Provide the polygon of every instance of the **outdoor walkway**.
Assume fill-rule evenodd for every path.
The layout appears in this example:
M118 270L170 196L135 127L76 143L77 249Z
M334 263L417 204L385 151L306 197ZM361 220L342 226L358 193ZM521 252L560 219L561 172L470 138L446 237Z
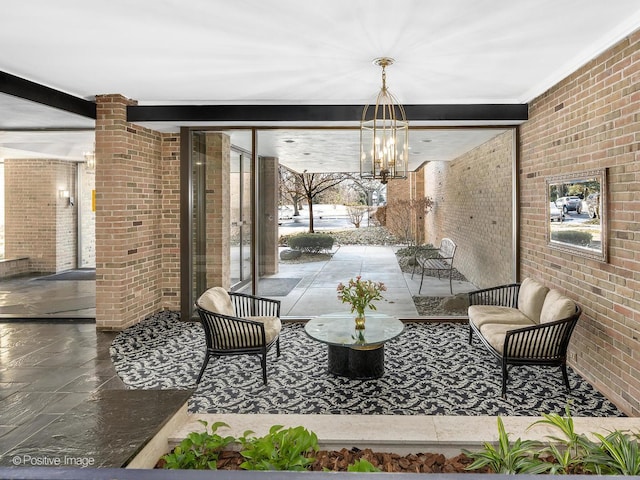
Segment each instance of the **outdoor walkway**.
M417 272L412 280L411 273L402 273L395 256L396 247L389 246L347 245L337 247L329 260L304 263L279 263L279 272L267 279L279 279L294 287L283 295L271 295L267 290L267 296L281 300L281 313L283 317L301 318L344 310L346 306L337 299L336 288L339 282L347 283L349 279L360 275L365 279L383 282L388 289L384 294L385 301L377 303L379 312L409 319L418 316L412 297L418 295L420 276ZM0 321L31 319L58 321L95 321L95 281L84 279L52 279L48 277L23 277L0 281ZM448 277L439 278L425 275L421 296L450 296ZM453 280L453 294L470 292L476 288L472 283Z
M307 318L310 316L342 311L347 307L338 300L336 289L340 282L346 283L351 278L361 275L363 279L383 282L388 289L383 295L386 300L377 303L378 312L406 319L414 318L419 315L411 297L418 295L420 276L417 272L412 280L411 273L402 272L397 262L395 254L396 247L386 246L347 245L338 247L329 260L305 263L279 263L280 272L268 278L300 278L299 282L287 296L273 297L281 300L281 313L283 317ZM425 275L421 296L450 296L448 277L440 279ZM464 293L477 289L471 282L453 281L453 294Z

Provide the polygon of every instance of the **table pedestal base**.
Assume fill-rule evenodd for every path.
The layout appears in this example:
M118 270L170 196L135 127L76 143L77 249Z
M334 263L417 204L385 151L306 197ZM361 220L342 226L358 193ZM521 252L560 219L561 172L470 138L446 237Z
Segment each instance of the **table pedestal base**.
M332 345L328 345L328 369L330 373L354 379L369 379L378 378L382 376L384 372L384 344L362 348L354 347L348 347Z

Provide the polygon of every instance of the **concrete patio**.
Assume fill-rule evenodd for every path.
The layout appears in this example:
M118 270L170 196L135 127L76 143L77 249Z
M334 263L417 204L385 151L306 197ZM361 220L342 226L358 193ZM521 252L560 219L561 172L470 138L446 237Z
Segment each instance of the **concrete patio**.
M419 317L412 297L417 296L420 283L420 276L417 272L412 280L411 273L402 272L394 254L398 247L392 246L356 245L344 245L336 248L328 260L304 263L279 263L280 272L268 278L302 278L296 287L286 296L277 298L282 301L281 310L282 316L301 318L344 310L345 306L337 299L336 288L339 282L345 282L360 274L363 278L383 282L388 290L384 294L385 301L379 302L377 306L379 312L409 319ZM448 277L439 278L425 275L421 295L426 296L450 296ZM453 294L465 293L477 289L472 283L453 280Z

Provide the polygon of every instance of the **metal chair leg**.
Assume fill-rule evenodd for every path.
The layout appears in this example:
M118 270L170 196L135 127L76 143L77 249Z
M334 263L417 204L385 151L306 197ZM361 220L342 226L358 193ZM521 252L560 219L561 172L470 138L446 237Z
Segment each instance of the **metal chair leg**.
M261 362L263 377L263 382L265 386L267 383L267 364L266 353L261 356Z
M506 398L506 387L508 375L507 365L505 361L503 361L502 364L502 398Z
M208 352L205 354L205 358L196 381L196 384L199 384L206 368L206 367L208 364L210 357L209 353Z
M562 363L560 367L561 367L563 377L565 385L567 392L570 392L571 390L567 372L566 363Z

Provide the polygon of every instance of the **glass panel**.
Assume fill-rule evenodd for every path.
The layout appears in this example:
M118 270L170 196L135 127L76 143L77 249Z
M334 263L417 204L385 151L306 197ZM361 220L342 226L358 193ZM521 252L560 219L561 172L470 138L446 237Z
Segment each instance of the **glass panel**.
M5 182L4 181L4 161L0 161L0 258L4 258L5 248L5 227L4 229L5 224L4 191Z
M245 285L251 278L251 262L252 256L251 249L252 227L252 188L251 155L236 148L232 148L231 155L230 172L230 275L232 288L237 289Z
M252 172L252 156L246 152L241 155L241 218L242 226L240 239L242 247L242 254L240 258L241 272L242 272L241 279L244 281L250 281L252 277L252 252L251 248L252 238L252 214L253 210L252 205L252 192L253 188L252 181L253 177Z
M243 148L236 148L233 143L236 138L242 143L248 135L250 143L251 135L245 132L221 131L192 131L191 136L191 199L193 206L191 214L191 225L192 239L191 246L192 278L190 299L193 303L208 288L219 286L229 289L250 291L252 253L251 254L252 228L251 154Z
M192 231L193 237L192 248L193 276L194 274L192 289L192 305L199 295L206 290L207 286L206 277L206 202L205 179L206 151L206 136L201 132L194 132L192 136L192 150L191 154L192 176L193 180L192 185L192 200L193 204L192 217Z
M243 215L242 194L242 183L241 156L240 152L234 150L231 152L230 165L230 176L229 180L230 186L230 271L231 287L241 282L243 278L242 265L242 259L243 255L242 248L242 219Z

